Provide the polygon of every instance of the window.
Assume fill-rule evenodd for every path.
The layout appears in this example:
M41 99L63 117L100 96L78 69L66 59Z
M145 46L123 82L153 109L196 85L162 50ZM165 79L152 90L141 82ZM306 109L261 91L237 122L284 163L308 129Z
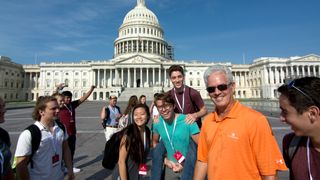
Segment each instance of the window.
M78 83L77 79L74 83L74 86L77 87L78 87Z
M75 72L75 75L78 76L80 74L77 72Z
M200 80L197 80L197 86L200 86Z
M49 77L51 75L49 71L47 74Z
M192 80L190 80L190 86L193 86Z
M66 76L70 75L68 74L70 73L65 73Z
M189 72L189 75L192 75L192 72Z
M83 84L82 86L85 87L87 86L86 83L87 85L86 81L83 81L82 85Z
M55 76L58 76L60 74L57 72L55 72Z
M87 74L87 72L83 72L83 75L86 76Z

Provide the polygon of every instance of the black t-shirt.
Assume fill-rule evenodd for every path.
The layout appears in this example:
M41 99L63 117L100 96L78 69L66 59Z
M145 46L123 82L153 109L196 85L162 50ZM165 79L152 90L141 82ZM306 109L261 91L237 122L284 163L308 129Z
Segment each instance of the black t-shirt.
M0 179L2 179L2 176L6 175L8 171L11 166L10 162L12 155L10 151L10 148L11 144L9 135L7 131L0 127L0 151L1 155L0 164Z

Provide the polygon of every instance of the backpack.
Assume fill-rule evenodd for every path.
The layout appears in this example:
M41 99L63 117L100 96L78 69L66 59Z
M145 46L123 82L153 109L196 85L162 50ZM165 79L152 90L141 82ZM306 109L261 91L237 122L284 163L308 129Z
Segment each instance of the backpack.
M284 147L284 150L288 156L289 159L286 162L287 165L290 169L291 167L291 163L294 156L298 148L300 142L302 138L303 137L299 136L294 135L292 139L291 139L288 147Z
M102 125L105 126L107 123L107 121L110 115L110 110L108 105L105 109L106 113L106 118L104 120ZM115 106L117 109L119 113L121 113L120 108L117 106Z
M104 168L112 170L114 168L118 161L119 155L119 149L121 140L124 134L125 129L122 130L113 134L110 139L106 142L105 146L103 159L102 161L102 165Z
M40 145L41 139L41 132L39 128L34 124L33 124L29 126L24 130L29 130L31 134L31 145L32 149L30 157L30 161L29 162L32 169L33 167L33 163L32 158L35 153L38 149ZM65 127L59 120L55 120L55 121L58 126L58 127L62 129L64 133L66 132Z

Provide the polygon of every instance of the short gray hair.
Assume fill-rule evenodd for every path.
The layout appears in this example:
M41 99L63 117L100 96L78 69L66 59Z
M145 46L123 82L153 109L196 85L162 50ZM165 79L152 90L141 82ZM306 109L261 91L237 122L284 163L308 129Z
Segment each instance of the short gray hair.
M224 65L213 65L213 66L206 68L208 69L204 72L204 76L203 76L206 87L207 87L208 83L208 78L212 73L219 72L224 72L222 73L226 74L228 82L227 82L228 84L233 82L233 77L232 72L230 68Z

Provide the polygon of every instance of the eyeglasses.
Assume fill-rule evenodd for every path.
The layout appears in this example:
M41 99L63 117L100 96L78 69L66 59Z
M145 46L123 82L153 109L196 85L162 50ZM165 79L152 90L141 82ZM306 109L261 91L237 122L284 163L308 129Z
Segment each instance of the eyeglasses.
M161 106L157 106L158 111L168 110L171 106L171 104L165 104Z
M208 93L212 93L215 92L216 88L220 91L222 91L226 90L231 83L227 84L221 84L217 86L211 86L206 88L206 89Z
M289 90L290 89L293 88L302 94L314 103L316 104L320 104L318 102L306 93L297 87L295 85L295 80L291 81L288 85Z

